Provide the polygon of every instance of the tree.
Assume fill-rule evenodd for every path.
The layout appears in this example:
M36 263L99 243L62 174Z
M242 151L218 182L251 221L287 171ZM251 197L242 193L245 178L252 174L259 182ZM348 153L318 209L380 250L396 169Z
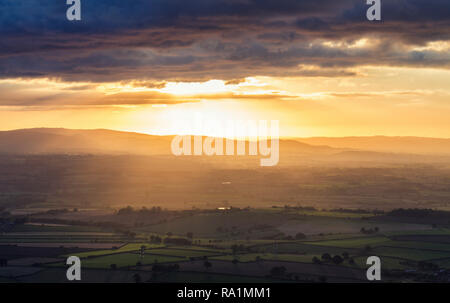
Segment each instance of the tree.
M296 234L295 239L299 240L307 238L306 237L306 235L300 232Z
M169 237L164 239L164 243L169 244L173 244L177 245L184 246L192 245L192 240L191 240L184 238L174 237L176 238L169 238Z
M232 253L234 256L237 252L239 248L239 246L235 244L234 243L231 247L232 251Z
M327 261L331 260L331 255L328 253L324 253L321 257L322 260Z
M127 206L126 208L119 209L119 212L118 210L117 215L128 215L133 213L134 211L134 210L131 206Z
M150 238L150 242L153 243L160 244L162 241L161 237L152 235Z
M136 233L131 231L125 231L124 233L126 237L128 237L130 239L134 239L136 237Z
M332 259L333 263L337 264L337 265L342 263L343 261L342 257L338 255L335 255Z
M212 265L209 261L205 261L204 264L204 268L205 266L206 270L209 270L212 266Z

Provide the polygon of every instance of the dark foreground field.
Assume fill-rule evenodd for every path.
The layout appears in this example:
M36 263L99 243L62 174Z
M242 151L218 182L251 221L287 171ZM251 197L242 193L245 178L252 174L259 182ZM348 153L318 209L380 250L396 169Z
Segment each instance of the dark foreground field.
M124 208L112 213L108 210L92 209L39 211L26 216L3 218L2 231L0 238L0 256L3 265L0 269L0 282L35 282L39 283L66 282L66 258L73 255L81 258L82 270L82 282L320 282L366 282L366 258L373 255L381 257L383 282L423 281L434 282L450 282L450 215L445 212L422 210L399 210L387 213L349 210L319 210L309 207L285 207L279 208L170 211L156 209L142 209ZM120 220L129 224L119 225ZM441 223L435 224L437 217Z

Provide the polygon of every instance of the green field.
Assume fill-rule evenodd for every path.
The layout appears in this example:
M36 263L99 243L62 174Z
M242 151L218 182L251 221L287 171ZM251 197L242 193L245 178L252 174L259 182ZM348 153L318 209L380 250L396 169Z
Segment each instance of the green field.
M446 258L450 257L450 253L446 252L426 250L412 249L403 248L387 247L376 247L371 252L372 255L382 256L393 257L411 260L416 261L420 261L436 259Z
M450 244L440 243L427 242L405 241L393 241L389 242L383 243L383 246L389 246L403 248L419 249L424 250L428 250L445 251L449 252L449 257L450 255Z
M270 209L223 213L199 213L193 216L182 216L160 223L130 228L134 235L125 237L125 232L104 232L97 228L64 226L26 226L14 233L5 233L0 239L22 242L42 243L42 249L47 242L74 243L78 242L99 243L97 247L84 244L85 250L67 248L61 251L62 257L74 255L82 258L82 267L88 271L92 281L133 281L133 275L138 273L144 281L163 282L167 281L192 282L236 282L269 281L272 267L285 266L287 272L282 279L304 281L318 281L318 276L325 276L332 281L352 281L365 279L364 270L368 268L366 261L368 256L380 256L385 277L395 277L410 274L402 271L410 269L419 274L430 274L429 270L419 265L417 261L427 261L445 268L450 267L450 243L445 243L450 235L448 228L432 229L427 225L422 225L423 230L412 230L413 226L398 222L374 222L380 218L362 218L355 216L346 217L339 213L318 211L310 213ZM167 232L185 237L187 232L193 232L192 245L152 244L146 240L155 235L164 240L169 236ZM42 264L37 267L45 272L33 274L51 279L47 272L60 272L67 267L64 261L56 259L52 263ZM152 271L154 263L180 263L180 272ZM322 259L323 254L341 256L344 260L340 263ZM359 232L361 225L367 229L377 227L381 230L375 234L364 234ZM205 267L204 256L214 265L210 268ZM404 228L403 231L385 232L390 229ZM141 246L145 246L145 256L140 255ZM305 237L294 239L298 233L304 233ZM313 265L314 256L321 261ZM335 228L334 232L323 232ZM106 242L111 246L99 245ZM109 249L113 244L118 248ZM344 253L348 254L349 258L344 258ZM47 248L50 254L53 248ZM62 281L66 276L61 274Z
M123 254L118 254L103 256L92 258L83 259L82 262L83 267L92 268L96 268L107 269L111 268L111 264L116 264L117 268L126 267L130 267L135 266L139 261L143 265L150 265L156 263L176 262L185 260L185 258L177 257L154 255L146 254L142 259L139 254L127 253L121 253Z
M306 255L286 254L278 254L264 253L260 254L254 253L249 253L251 254L246 254L228 255L213 257L210 258L211 260L232 261L236 259L240 262L255 262L258 256L261 260L280 261L293 262L312 263L313 256L321 257L318 255L309 255L311 254Z
M362 237L360 238L349 239L339 240L322 241L312 242L308 242L313 245L326 246L336 247L349 248L363 248L367 246L368 245L372 246L383 245L383 243L388 242L391 240L385 237Z
M450 235L450 229L448 228L437 228L435 229L421 230L403 231L387 232L383 233L389 236L410 235Z
M349 253L355 252L355 250L351 248L349 249L342 247L325 246L319 245L313 245L317 242L307 242L301 243L296 242L292 243L279 243L270 245L256 246L251 249L259 252L276 253L283 253L306 254L318 254L320 255L324 253L337 254L341 254L345 251Z
M402 260L400 259L388 257L381 257L380 259L381 261L381 265L383 270L391 270L395 269L396 270L401 270L410 268L410 266L403 264L401 264ZM356 257L354 258L355 264L353 265L348 264L348 262L344 262L343 264L351 267L356 266L362 269L367 269L369 265L366 264L367 258L370 256L359 256L361 257Z
M44 224L41 225L37 224L23 224L19 225L15 225L10 232L102 232L100 233L107 232L111 232L108 230L103 228L92 226L65 225L63 226L48 226Z
M252 262L256 261L256 257L259 256L264 256L261 254L242 254L240 255L227 255L217 256L209 258L211 260L230 261L230 262L234 260L235 259L239 261L240 262Z
M157 244L139 243L130 243L116 249L102 250L91 251L78 253L75 255L80 258L84 258L92 256L99 256L113 254L117 254L127 252L136 251L140 251L142 245L146 246L146 249L164 247L164 245ZM74 254L67 254L69 255L65 255L65 258L66 257Z
M294 213L299 215L314 216L323 217L344 218L366 218L373 217L376 215L369 213L359 213L343 212L323 211L310 211L301 210L293 212L289 212L289 214Z
M183 235L187 232L193 232L195 236L203 238L223 239L226 240L230 235L230 233L234 226L239 226L239 232L242 232L261 224L262 221L269 225L277 225L285 220L282 213L275 213L265 210L254 210L250 217L247 212L227 213L222 213L200 214L196 216L191 216L178 219L170 222L154 225L140 229L140 232L152 232L160 234L165 234L168 232L178 235ZM275 228L268 228L265 230L260 232L260 234L266 233L267 234L276 233ZM228 229L230 232L217 233L218 228Z
M219 251L225 253L229 251L226 249L218 249L206 247L196 246L177 246L167 245L168 248L173 249L177 249L190 250L208 252L215 252Z
M151 281L156 282L184 283L187 281L190 283L265 283L280 282L274 279L258 277L252 277L233 275L229 275L213 273L207 273L185 272L172 272L168 273L160 274L153 276Z
M192 250L188 248L183 249L177 248L178 249L168 248L165 248L161 249L151 249L146 251L146 254L152 254L163 255L181 257L186 257L188 258L193 257L197 257L210 256L217 255L223 253L220 251L215 251L217 252L212 251Z
M450 269L450 258L447 259L440 260L436 260L432 262L435 264L436 264L441 267L448 269Z

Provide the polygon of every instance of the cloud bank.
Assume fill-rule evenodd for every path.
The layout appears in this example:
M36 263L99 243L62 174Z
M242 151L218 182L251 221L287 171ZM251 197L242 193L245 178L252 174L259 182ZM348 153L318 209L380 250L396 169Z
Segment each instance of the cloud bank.
M354 76L353 68L363 65L375 65L450 68L450 54L448 43L450 39L450 2L446 0L392 0L383 2L382 22L370 22L365 19L367 6L363 0L211 0L136 0L132 1L110 0L82 0L82 22L68 22L65 17L66 1L43 0L37 1L15 0L3 0L0 5L0 78L60 78L66 81L86 81L99 82L131 80L176 81L201 81L211 79L233 80L255 75L274 76ZM427 47L435 42L445 43L443 48ZM314 70L303 66L315 66Z

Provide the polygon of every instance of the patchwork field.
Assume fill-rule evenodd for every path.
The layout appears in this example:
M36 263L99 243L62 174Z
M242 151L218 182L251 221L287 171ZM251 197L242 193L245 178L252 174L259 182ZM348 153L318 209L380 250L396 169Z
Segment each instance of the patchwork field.
M90 268L107 269L111 269L114 264L116 268L130 267L135 266L140 262L142 265L146 265L160 263L173 262L182 261L186 258L179 257L165 256L159 255L147 254L142 257L138 254L130 253L121 253L119 254L109 255L82 259L83 267ZM54 266L62 266L65 264L54 264Z
M71 227L63 224L47 225L31 225L16 227L9 232L3 233L0 238L12 240L1 245L0 258L8 259L8 266L0 269L0 282L17 281L64 282L67 256L78 256L84 269L83 276L88 282L121 281L132 282L138 280L158 282L177 281L212 281L221 282L252 281L317 282L321 281L346 282L365 281L366 259L370 256L380 256L385 281L395 281L404 276L407 280L431 277L430 273L438 273L436 277L441 277L442 270L450 270L450 234L448 228L432 228L428 225L419 225L417 230L411 230L416 225L380 221L380 217L373 215L361 216L357 214L347 217L322 210L316 217L311 213L280 209L263 209L226 213L201 213L187 216L176 216L170 221L124 231L107 231L87 226ZM286 226L296 226L306 233L293 229L294 233L286 233ZM324 228L330 231L339 224L345 228L334 228L333 232L323 233ZM106 242L111 239L119 240L116 242ZM265 224L256 224L264 220ZM145 253L141 257L141 248ZM347 228L349 232L341 232Z
M391 247L387 247L383 246L375 248L371 251L374 255L381 256L394 257L401 258L409 260L417 261L421 261L439 259L446 258L450 257L450 252L446 251L437 251L414 249L399 248Z
M309 244L313 245L326 246L346 248L363 248L367 246L381 245L385 243L389 243L391 239L384 237L362 237L360 238L349 239L339 240L321 241L313 242L309 242Z

